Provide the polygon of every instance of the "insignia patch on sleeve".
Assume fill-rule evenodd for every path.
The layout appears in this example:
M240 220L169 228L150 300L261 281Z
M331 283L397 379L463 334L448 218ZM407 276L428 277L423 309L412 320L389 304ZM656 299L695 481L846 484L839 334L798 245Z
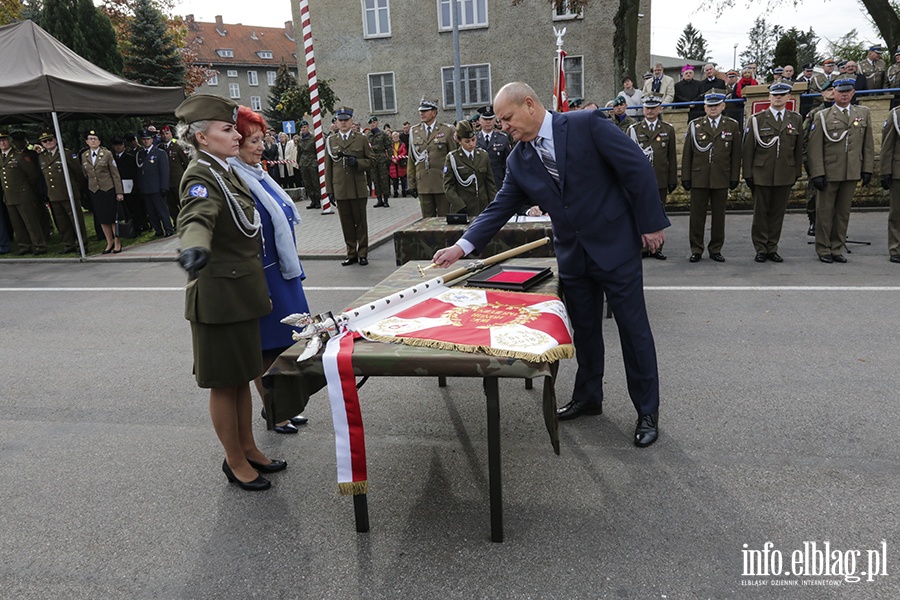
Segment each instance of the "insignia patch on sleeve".
M810 131L813 131L816 127L815 123L813 123L812 125L811 123Z
M444 173L448 172L448 168L445 166L443 169L443 173Z
M189 189L188 194L193 197L208 198L208 190L204 185L200 184L196 184Z

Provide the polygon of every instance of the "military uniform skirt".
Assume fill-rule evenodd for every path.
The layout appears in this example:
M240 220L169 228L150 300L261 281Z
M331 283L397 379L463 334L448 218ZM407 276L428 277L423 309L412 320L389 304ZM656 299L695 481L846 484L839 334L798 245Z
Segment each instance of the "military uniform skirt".
M117 207L116 192L114 188L106 191L100 190L94 192L90 192L94 215L98 223L108 225L115 224Z
M194 373L198 386L202 388L222 388L238 386L249 382L263 373L262 351L259 324L259 319L252 319L244 322L221 324L211 324L191 322L192 340L194 360Z

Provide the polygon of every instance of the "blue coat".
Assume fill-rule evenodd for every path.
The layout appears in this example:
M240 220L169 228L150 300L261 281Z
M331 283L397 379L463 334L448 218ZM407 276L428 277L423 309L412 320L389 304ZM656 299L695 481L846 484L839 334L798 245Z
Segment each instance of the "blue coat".
M142 194L157 194L161 192L167 192L169 188L169 161L167 153L155 145L149 149L141 148L138 152L135 159L138 167L137 187Z
M584 249L602 270L612 270L640 252L642 244L640 235L659 231L671 225L660 203L653 169L639 148L617 126L598 111L578 111L569 113L552 113L554 144L560 184L555 184L530 141L516 144L508 160L506 177L493 202L476 218L463 237L480 251L523 202L537 204L551 216L555 251L561 275L579 276L585 272Z

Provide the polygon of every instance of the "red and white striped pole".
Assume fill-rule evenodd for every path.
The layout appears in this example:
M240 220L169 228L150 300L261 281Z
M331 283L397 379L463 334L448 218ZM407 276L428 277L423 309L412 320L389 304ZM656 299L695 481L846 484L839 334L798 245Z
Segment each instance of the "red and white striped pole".
M320 186L320 193L322 200L322 214L334 214L334 210L327 196L326 189L324 165L325 157L325 148L319 99L317 78L313 48L309 10L309 0L300 0L300 13L302 34L304 43L308 82L310 93L311 106Z

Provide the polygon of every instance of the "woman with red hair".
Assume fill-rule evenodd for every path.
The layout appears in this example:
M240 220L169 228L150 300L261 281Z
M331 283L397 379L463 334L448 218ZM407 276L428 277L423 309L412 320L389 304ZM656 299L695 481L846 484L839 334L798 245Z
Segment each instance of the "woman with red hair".
M309 313L309 308L301 283L305 276L298 257L294 227L300 223L300 216L293 201L260 165L265 147L266 122L261 115L244 106L239 106L235 127L242 137L237 157L228 158L228 162L250 190L257 205L262 228L261 255L273 311L259 320L264 366L266 370L282 352L294 343L292 327L281 323L281 319L293 313ZM288 434L297 433L296 425L308 421L301 414L292 419L275 425L275 432ZM263 392L261 378L254 381L262 398Z

